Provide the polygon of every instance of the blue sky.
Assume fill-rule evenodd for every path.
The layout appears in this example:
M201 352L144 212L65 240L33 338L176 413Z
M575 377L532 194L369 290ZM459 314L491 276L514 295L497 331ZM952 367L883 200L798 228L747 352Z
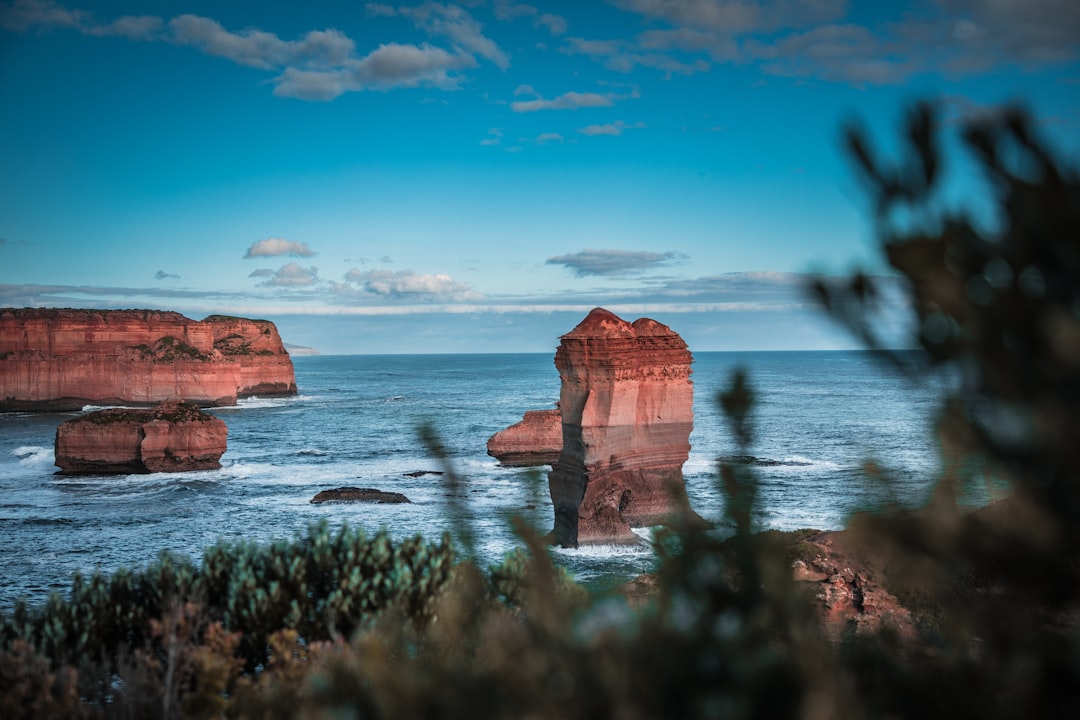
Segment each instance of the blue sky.
M920 98L936 102L947 128L1016 100L1027 104L1049 144L1075 163L1080 153L1080 4L1072 0L933 0L904 2L667 0L528 3L498 0L392 3L338 2L273 3L8 0L0 3L0 306L163 307L197 317L216 312L273 318L286 340L332 353L549 351L594 306L603 305L630 319L646 315L671 325L697 350L838 348L853 346L800 292L808 273L841 274L858 265L883 273L864 195L839 142L843 124L856 118L888 152L907 108ZM985 193L963 159L952 151L947 202Z

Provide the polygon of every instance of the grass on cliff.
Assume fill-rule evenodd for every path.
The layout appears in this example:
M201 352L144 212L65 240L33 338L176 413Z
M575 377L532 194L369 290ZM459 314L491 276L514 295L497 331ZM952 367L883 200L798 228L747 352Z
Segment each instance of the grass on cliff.
M472 539L467 523L455 531L463 557L417 539L406 553L386 539L315 528L307 536L269 546L223 545L209 551L200 569L168 557L145 569L77 582L69 597L4 615L0 632L0 709L5 717L497 718L951 718L1080 717L1080 442L1080 188L1075 173L1059 166L1033 135L1027 118L1017 111L968 127L965 141L992 181L1002 220L1000 232L987 239L961 213L941 213L933 201L940 163L934 114L920 106L907 124L905 161L882 164L859 132L849 133L850 151L864 173L889 260L910 284L919 355L880 355L915 378L944 367L962 378L941 400L939 431L947 467L929 504L917 512L881 512L856 515L845 532L847 542L889 569L896 592L918 608L919 636L907 641L891 631L826 638L812 600L795 589L790 572L809 534L756 533L760 511L752 466L723 462L717 480L725 499L726 540L713 531L664 529L655 536L662 558L654 593L634 599L581 593L553 564L538 532L516 521L524 549L493 570L469 561ZM871 277L857 273L844 284L814 288L831 313L876 348L875 316L881 294ZM752 454L755 396L747 375L739 372L719 397L740 455ZM972 465L987 467L1010 481L1009 499L972 514L958 509L955 490ZM449 502L463 502L462 480L449 472ZM422 440L439 457L438 435L425 427Z

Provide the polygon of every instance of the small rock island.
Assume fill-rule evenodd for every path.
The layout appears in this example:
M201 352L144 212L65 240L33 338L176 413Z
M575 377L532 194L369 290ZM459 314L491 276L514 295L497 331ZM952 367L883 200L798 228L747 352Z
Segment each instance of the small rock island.
M195 471L221 468L220 459L227 447L227 428L224 422L191 403L175 401L163 403L150 409L111 408L89 413L65 422L57 428L55 444L55 462L63 475L100 475Z

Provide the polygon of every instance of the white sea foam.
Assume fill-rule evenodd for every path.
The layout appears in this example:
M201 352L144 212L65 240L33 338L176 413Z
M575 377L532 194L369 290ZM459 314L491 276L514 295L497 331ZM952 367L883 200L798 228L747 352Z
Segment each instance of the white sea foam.
M51 447L33 446L21 446L12 450L12 454L17 458L20 465L24 467L42 470L54 466L54 449Z
M236 406L218 406L211 409L216 412L261 409L287 407L299 403L308 403L318 398L310 395L296 395L284 397L268 397L262 398L255 396L238 399Z
M82 407L80 412L87 413L108 409L138 409L134 406L124 405L86 405Z

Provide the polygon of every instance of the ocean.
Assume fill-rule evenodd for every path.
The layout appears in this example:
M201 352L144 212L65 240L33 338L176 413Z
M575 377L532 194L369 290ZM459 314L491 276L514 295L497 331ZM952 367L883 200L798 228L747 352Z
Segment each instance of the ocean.
M419 534L434 540L464 519L474 527L477 554L484 565L494 563L518 543L508 520L515 512L545 533L554 525L545 469L503 468L485 452L491 434L521 419L524 410L554 407L560 381L551 354L329 356L295 357L298 397L242 400L237 407L212 409L230 428L221 470L190 473L95 477L55 476L53 445L57 425L73 414L0 414L0 609L8 610L17 596L41 603L53 592L67 592L73 574L145 565L164 550L194 558L218 540L263 542L295 536L316 520L390 532L396 539ZM746 367L758 400L755 443L744 459L759 479L760 523L764 528L841 528L851 513L894 503L913 507L925 501L941 465L932 429L939 396L936 384L916 384L891 374L872 354L864 352L694 353L695 426L684 474L691 504L703 518L720 519L724 504L716 482L716 459L739 453L714 400L736 366ZM655 568L656 559L643 528L641 546L602 546L554 551L555 559L587 585L603 586ZM448 489L441 462L427 454L416 432L423 421L435 426L466 491L465 519L449 516ZM406 494L411 504L310 504L317 491L343 486L369 487ZM884 467L889 481L867 478L862 468L869 459ZM986 502L986 491L970 487L967 502Z

